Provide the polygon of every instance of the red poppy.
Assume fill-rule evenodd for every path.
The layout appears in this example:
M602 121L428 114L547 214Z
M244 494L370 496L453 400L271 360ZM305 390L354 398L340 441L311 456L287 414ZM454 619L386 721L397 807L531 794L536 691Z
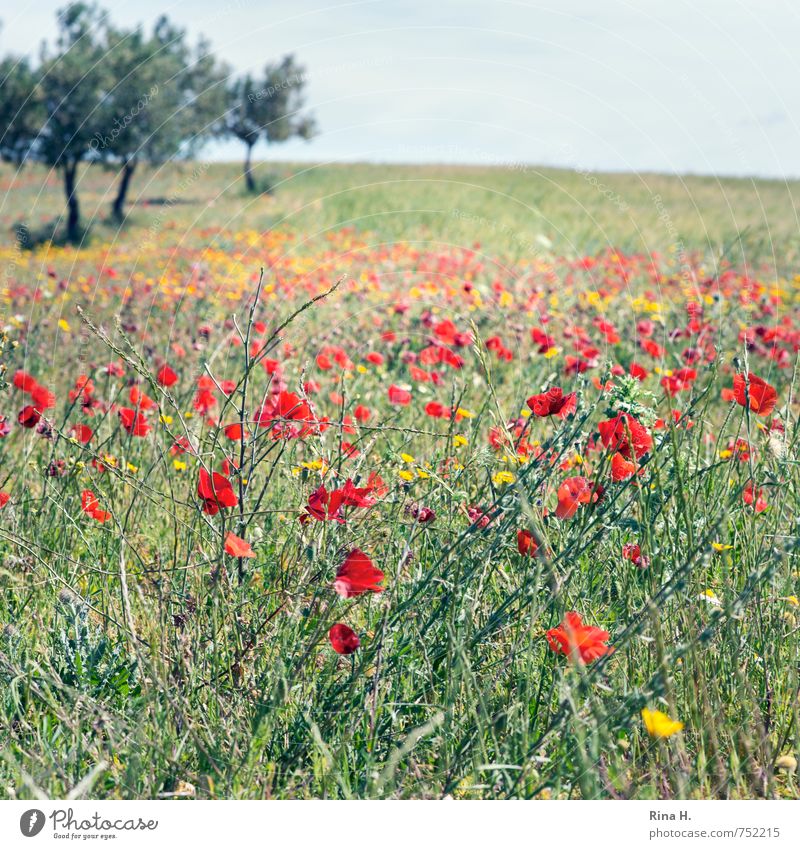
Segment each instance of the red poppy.
M4 491L0 491L0 508L3 508L7 504L10 499L10 494Z
M89 443L93 436L93 432L91 428L84 424L77 424L72 429L72 433L77 441L84 445Z
M623 558L629 560L635 565L643 569L649 565L649 558L643 556L639 545L634 543L625 543L622 548L622 554Z
M356 420L361 423L368 421L371 415L369 408L363 405L358 405L354 411L354 415Z
M172 387L178 380L178 375L168 364L164 364L158 372L157 375L157 379L158 383L165 387Z
M356 548L349 553L337 571L334 586L335 592L344 598L355 597L367 592L379 593L384 589L380 585L384 577L384 573L374 565L368 556L362 551Z
M276 396L262 406L256 413L256 423L261 427L272 427L272 438L295 438L304 436L311 431L311 427L316 421L312 410L307 401L292 392L280 391Z
M539 543L531 532L526 529L520 529L517 533L517 544L519 553L524 556L535 557L539 547Z
M626 459L630 459L633 453L638 460L653 447L653 440L647 429L632 416L626 413L621 413L612 419L600 422L598 428L604 446L612 451L619 451Z
M627 460L621 453L617 452L612 456L611 467L611 471L612 481L619 482L626 480L634 475L637 470L636 462Z
M410 392L395 385L391 385L388 390L388 394L389 402L395 405L407 405L411 402L412 396Z
M595 488L585 477L577 476L565 480L558 489L558 503L555 513L559 519L565 519L573 517L580 506L597 500Z
M22 370L15 371L13 378L13 383L14 387L27 394L33 391L33 389L39 384L33 376Z
M129 393L130 402L134 408L141 410L149 410L157 408L157 403L152 399L137 386L132 386Z
M31 399L36 409L42 412L49 408L54 407L56 403L55 395L45 387L37 384L30 392Z
M527 399L527 405L536 416L544 417L555 415L563 419L575 412L577 407L577 396L575 392L564 395L561 387L553 387L543 393L534 395Z
M749 398L749 408L758 415L765 416L770 415L775 408L777 401L777 393L775 388L750 371L748 376L741 374L736 374L733 379L733 396L736 402L742 406L746 406Z
M752 506L756 513L760 513L766 510L769 505L763 494L763 489L759 488L756 490L752 481L749 481L743 492L743 500L745 504Z
M249 543L229 531L224 542L224 551L231 556L239 558L255 558L256 555Z
M150 431L151 427L145 416L137 410L125 407L122 407L118 410L121 423L128 434L135 437L145 437Z
M342 524L346 521L340 512L343 507L348 506L367 508L372 507L376 502L374 495L378 488L377 483L373 483L373 476L371 475L367 487L356 487L351 479L347 479L343 487L330 491L322 484L309 496L306 513L301 517L301 521L307 521L310 517L320 521L332 520ZM376 479L383 487L383 482L378 478Z
M629 371L630 375L640 381L644 381L647 377L648 373L644 367L639 364L634 362L630 364Z
M235 423L225 426L223 429L225 436L232 441L238 441L242 439L243 435L247 435L246 431L243 430L241 423Z
M341 655L348 655L353 653L360 647L360 640L357 634L348 626L341 623L337 623L332 626L329 631L329 640L334 651Z
M573 611L567 613L564 620L557 628L551 629L546 632L546 638L552 651L569 657L573 660L586 664L598 659L614 651L613 647L605 645L610 636L609 632L592 626L584 625L579 614Z
M214 516L220 509L233 507L238 504L238 498L234 492L230 481L223 475L215 472L210 475L205 469L201 468L199 474L199 479L197 489L198 495L203 501L203 511Z
M82 495L81 499L83 512L98 521L102 523L106 522L112 517L111 513L100 509L98 500L93 491L87 489L82 491Z
M33 406L27 405L18 413L18 421L20 425L26 428L34 428L39 422L41 418L41 413Z
M675 371L670 375L665 375L661 380L661 384L664 388L667 394L673 397L682 391L690 389L697 376L696 370L689 368L682 368Z

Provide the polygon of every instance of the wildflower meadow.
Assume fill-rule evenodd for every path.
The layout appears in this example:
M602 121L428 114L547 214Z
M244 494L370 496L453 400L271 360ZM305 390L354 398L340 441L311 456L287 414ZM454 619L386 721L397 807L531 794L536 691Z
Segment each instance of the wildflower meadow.
M172 164L138 170L125 226L104 216L114 176L86 165L80 192L90 229L82 243L64 244L41 232L62 207L60 183L42 166L2 170L0 477L0 795L12 798L316 798L595 799L796 798L799 723L798 386L800 331L796 184L571 172L503 167L263 165L275 194L247 196L235 164Z

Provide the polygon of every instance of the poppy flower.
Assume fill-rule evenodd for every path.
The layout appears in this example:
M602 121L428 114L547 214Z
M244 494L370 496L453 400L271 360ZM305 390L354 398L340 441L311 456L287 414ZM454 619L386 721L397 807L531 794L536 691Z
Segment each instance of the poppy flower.
M38 383L34 377L28 373L22 370L17 370L14 375L12 380L14 387L26 394L31 393L38 385Z
M391 385L388 390L388 394L389 402L395 405L405 406L411 403L412 396L410 392L395 385Z
M313 412L308 402L296 394L288 391L279 391L276 396L262 406L256 413L256 422L258 426L263 428L268 427L272 428L272 435L274 439L285 438L295 438L305 436L316 422Z
M629 374L633 377L640 381L644 381L647 378L648 374L647 370L642 366L636 362L632 362L629 368Z
M156 402L145 393L137 386L132 386L129 393L129 399L134 408L141 411L156 409L158 405Z
M577 407L577 396L575 392L564 395L561 387L553 387L543 393L534 395L527 399L527 405L536 416L543 417L555 415L562 419L574 413Z
M224 549L226 553L233 557L242 558L255 558L256 555L249 543L229 531L224 542Z
M653 443L652 437L646 428L632 416L626 413L622 413L611 419L598 423L598 429L604 446L612 451L619 452L627 459L631 459L632 453L638 460L652 449Z
M241 423L236 423L225 426L223 429L225 436L232 441L240 441L246 433L243 429Z
M637 470L636 462L627 460L620 452L615 452L612 458L611 465L611 472L612 480L616 482L620 482L628 479L634 475Z
M555 513L559 519L567 519L573 517L580 506L598 500L595 486L583 476L576 476L565 480L559 488L557 493L558 503Z
M735 401L742 406L747 406L749 398L749 408L758 415L763 416L770 415L775 408L777 401L777 390L761 378L751 372L746 376L742 374L736 374L733 379L733 396Z
M156 378L159 384L168 388L174 385L178 380L178 375L168 364L164 364L158 372Z
M384 578L384 573L374 565L368 556L358 548L351 550L337 571L334 586L335 592L344 598L356 597L367 592L379 593L384 589L380 585Z
M354 416L356 420L362 424L369 420L371 412L367 406L361 405L357 405L354 411Z
M18 421L20 425L26 428L34 428L39 422L41 418L41 413L33 406L27 405L18 413Z
M539 547L539 543L531 532L526 529L520 529L517 533L517 544L519 553L524 556L535 557Z
M623 558L629 560L635 565L643 569L649 565L649 558L642 555L640 545L633 543L625 543L622 548L622 554Z
M769 505L763 494L763 489L759 488L756 490L752 481L750 480L743 491L743 500L745 504L752 506L756 513L760 513L765 511Z
M342 524L346 521L340 512L343 507L348 506L367 508L372 507L376 502L375 493L378 485L372 483L373 479L371 474L367 487L356 487L351 479L347 479L343 487L329 491L322 483L309 497L306 512L300 521L308 521L309 517L321 521L332 520ZM383 482L377 479L383 487Z
M665 375L660 382L666 393L672 397L676 396L680 392L690 389L697 376L696 370L689 368L681 368L669 375Z
M360 646L360 640L357 634L349 627L341 623L337 623L331 627L328 634L331 645L335 652L341 655L348 655L354 653Z
M121 407L118 412L121 423L128 434L135 437L144 437L150 432L151 427L145 416L137 410L125 407Z
M56 405L55 394L43 386L37 384L30 393L31 400L36 409L42 412Z
M233 507L238 504L238 498L234 492L230 481L222 474L215 472L209 474L205 469L200 468L197 490L198 495L203 501L203 511L210 515L215 515L220 509Z
M87 489L82 491L81 502L83 512L101 523L108 521L112 517L111 513L100 509L98 500L93 491Z
M562 654L582 663L587 664L613 652L613 648L605 644L609 637L609 632L593 626L584 625L579 614L573 611L567 613L562 623L556 628L551 629L546 632L546 636L550 649L557 654Z
M10 494L4 491L0 491L0 508L3 508L7 504L10 499Z
M77 424L72 428L72 432L76 440L82 444L86 445L90 442L93 436L93 430L88 426L84 424Z

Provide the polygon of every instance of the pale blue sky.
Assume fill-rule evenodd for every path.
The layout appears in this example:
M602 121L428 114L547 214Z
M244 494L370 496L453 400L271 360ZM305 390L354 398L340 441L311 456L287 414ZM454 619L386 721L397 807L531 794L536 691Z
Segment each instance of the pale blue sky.
M323 132L312 143L294 142L268 150L261 146L258 155L283 159L554 164L591 169L800 176L800 5L794 0L557 0L529 2L498 0L269 0L162 0L107 0L101 3L118 23L151 23L162 10L192 33L208 35L219 55L240 70L254 70L285 52L295 52L308 69L308 101ZM35 54L42 39L54 34L54 13L65 1L20 0L3 5L0 50ZM239 159L240 146L233 142L205 150L208 157Z

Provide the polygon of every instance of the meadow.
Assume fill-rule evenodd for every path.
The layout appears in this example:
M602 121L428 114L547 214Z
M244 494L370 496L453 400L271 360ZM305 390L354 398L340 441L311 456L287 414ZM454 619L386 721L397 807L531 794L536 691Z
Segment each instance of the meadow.
M63 243L61 182L42 168L0 169L0 327L0 798L797 798L800 727L797 364L800 336L800 183L649 175L593 174L526 167L261 164L255 177L272 192L248 196L237 164L185 163L136 172L127 221L119 228L109 215L115 175L96 166L81 171L79 189L87 231L83 245Z

